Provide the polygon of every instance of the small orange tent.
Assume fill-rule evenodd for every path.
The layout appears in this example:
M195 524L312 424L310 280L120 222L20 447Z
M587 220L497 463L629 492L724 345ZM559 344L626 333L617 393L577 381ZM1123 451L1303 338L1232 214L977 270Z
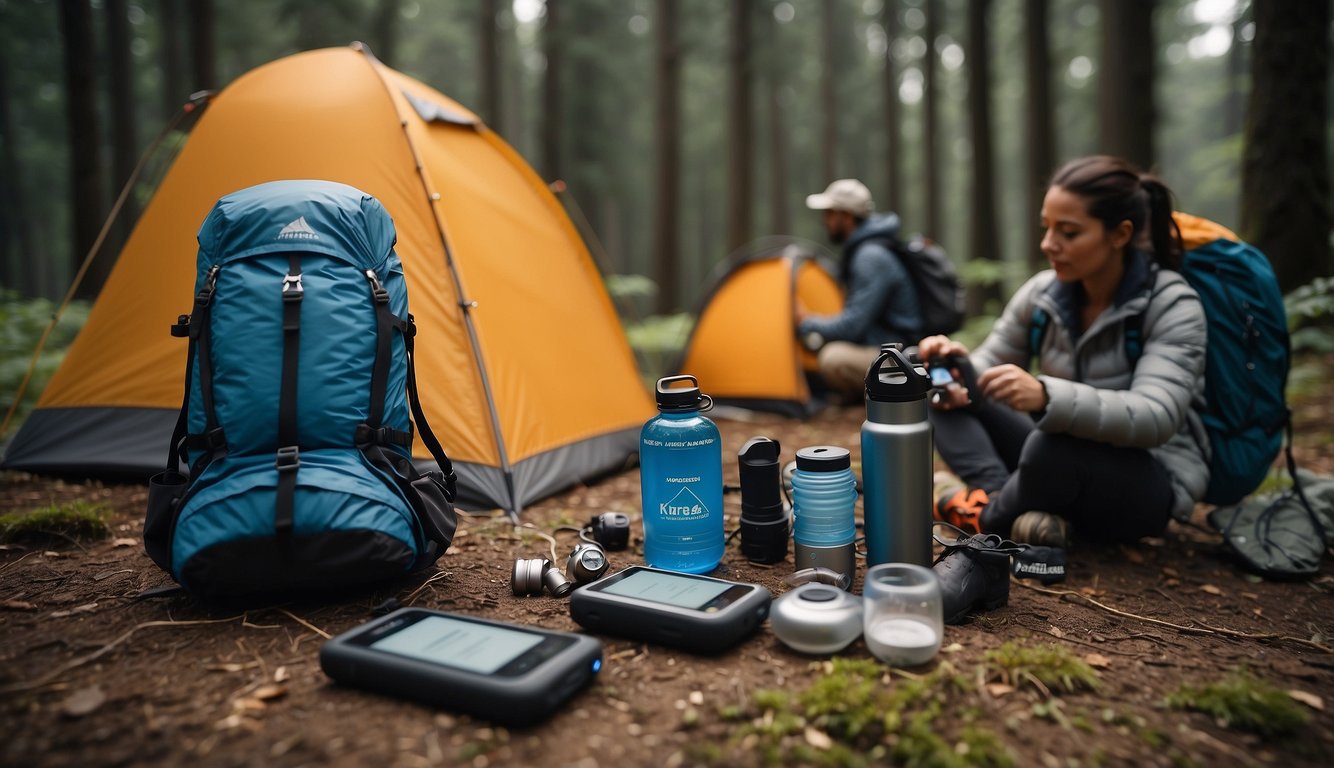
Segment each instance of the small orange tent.
M297 54L254 69L213 98L133 231L83 328L28 420L6 449L5 466L41 472L145 475L162 468L182 394L186 346L167 331L179 313L189 311L195 275L196 231L216 200L235 190L279 179L324 179L350 184L378 198L395 220L412 310L418 326L417 375L428 420L455 463L464 506L512 510L584 479L623 467L636 455L638 429L653 412L622 329L590 256L558 201L520 156L467 109L421 83L384 66L359 45ZM429 458L419 440L413 455Z
M794 333L797 309L816 314L835 314L842 308L842 293L829 269L816 256L818 246L791 238L771 237L757 241L725 261L703 301L677 371L697 376L702 390L717 403L800 416L808 414L812 404L808 374L816 369L814 356L801 347Z

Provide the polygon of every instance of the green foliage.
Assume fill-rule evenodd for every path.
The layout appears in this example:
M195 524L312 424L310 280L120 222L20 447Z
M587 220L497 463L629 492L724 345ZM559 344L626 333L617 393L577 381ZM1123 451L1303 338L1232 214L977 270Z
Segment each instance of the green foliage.
M627 325L626 332L628 340L638 359L640 371L651 382L668 373L667 369L681 352L688 338L694 322L692 315L684 313L669 315L658 315L647 317L643 321Z
M77 500L68 503L56 504L25 512L13 512L0 515L0 540L7 543L18 542L44 542L56 539L83 538L105 538L112 532L108 523L112 510L104 504Z
M1064 648L1055 645L1039 646L1025 646L1011 640L998 648L986 653L985 659L1000 671L1008 683L1018 686L1035 680L1050 688L1060 687L1070 693L1081 689L1096 690L1099 685L1098 675L1090 666Z
M1294 353L1309 352L1325 354L1334 351L1334 277L1320 277L1292 291L1284 299Z
M911 766L1013 766L1015 757L996 734L975 724L979 711L965 700L976 689L972 679L957 673L947 662L922 677L894 678L888 669L874 660L835 658L825 665L824 674L804 690L766 689L754 691L749 707L756 717L733 734L732 747L758 737L758 750L765 763L825 766L866 766L891 762ZM955 736L946 722L961 723ZM714 762L723 763L729 755L719 754Z
M56 304L48 299L24 299L11 291L0 291L0 411L7 413L32 360L33 351L55 312ZM83 302L72 302L62 314L37 360L11 428L15 429L35 404L41 392L63 359L65 351L85 321L88 313L88 305Z
M1170 708L1197 711L1210 715L1227 726L1256 733L1267 738L1290 734L1308 722L1310 716L1283 691L1264 681L1255 678L1242 668L1221 681L1201 686L1184 685L1166 699L1166 703Z

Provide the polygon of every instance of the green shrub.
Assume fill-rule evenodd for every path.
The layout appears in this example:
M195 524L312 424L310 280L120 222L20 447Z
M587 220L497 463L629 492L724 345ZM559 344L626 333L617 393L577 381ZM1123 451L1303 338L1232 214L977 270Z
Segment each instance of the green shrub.
M27 299L10 290L0 290L0 418L9 410L32 360L34 350L56 310L56 303L45 298ZM87 318L88 306L87 302L72 302L65 310L47 340L34 368L10 428L15 430L35 404L45 386L63 359L66 350Z

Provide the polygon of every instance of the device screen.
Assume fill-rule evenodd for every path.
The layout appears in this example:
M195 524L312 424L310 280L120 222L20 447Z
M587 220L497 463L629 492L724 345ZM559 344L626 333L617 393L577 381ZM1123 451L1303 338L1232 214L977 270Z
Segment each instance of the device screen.
M930 379L933 386L945 386L954 380L949 370L943 366L933 366L929 368Z
M491 625L431 615L369 644L370 648L481 674L493 674L548 639L541 634L507 629Z
M691 609L699 610L738 585L707 579L699 579L646 570L639 570L602 588L603 592Z

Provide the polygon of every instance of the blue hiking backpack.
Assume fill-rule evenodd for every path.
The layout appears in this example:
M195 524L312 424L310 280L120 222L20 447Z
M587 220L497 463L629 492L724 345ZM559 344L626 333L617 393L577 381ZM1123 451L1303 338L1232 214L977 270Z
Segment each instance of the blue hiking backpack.
M169 450L167 470L151 479L144 538L148 555L188 590L205 595L238 595L330 589L391 578L434 563L449 545L455 529L455 481L451 463L428 426L417 398L413 361L414 333L392 219L376 199L350 186L324 181L277 181L242 190L219 199L200 229L195 306L172 327L173 335L188 338L185 396ZM413 422L418 432L441 470L419 473L412 461Z
M1209 220L1176 211L1175 216L1185 248L1182 274L1200 297L1208 322L1205 379L1205 409L1199 412L1211 442L1210 481L1202 501L1216 505L1233 505L1260 486L1283 445L1285 427L1290 433L1290 413L1284 397L1290 362L1290 343L1282 294L1268 257L1225 228ZM1126 352L1133 368L1143 349L1143 315L1127 318L1124 329ZM1050 318L1039 308L1030 323L1030 352L1035 355Z

